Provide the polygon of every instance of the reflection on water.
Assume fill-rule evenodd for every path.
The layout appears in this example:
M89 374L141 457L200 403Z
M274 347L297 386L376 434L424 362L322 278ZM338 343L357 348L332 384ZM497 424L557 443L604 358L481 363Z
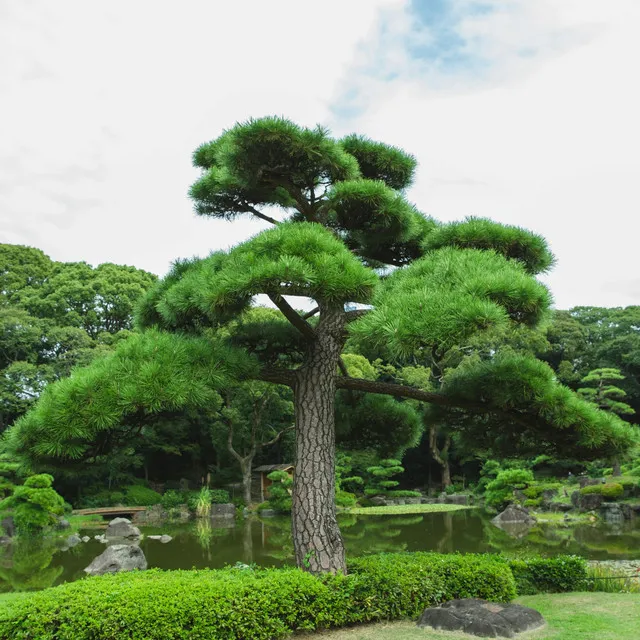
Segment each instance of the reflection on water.
M418 515L360 516L340 514L339 522L349 556L395 551L478 552L501 552L511 555L554 555L568 553L582 555L591 559L640 559L640 519L622 528L613 528L602 525L581 525L571 528L556 528L545 525L536 525L520 538L512 536L491 524L488 517L477 511ZM174 537L170 543L163 544L155 540L143 539L140 543L150 567L166 569L215 568L238 562L271 566L293 563L293 550L289 518L251 519L245 521L223 520L201 520L185 525L167 525L161 528L141 527L145 535L166 533ZM92 539L65 551L61 549L62 541L35 538L18 540L0 549L0 592L40 589L84 577L83 569L104 550L104 545L92 538L95 530L86 532Z

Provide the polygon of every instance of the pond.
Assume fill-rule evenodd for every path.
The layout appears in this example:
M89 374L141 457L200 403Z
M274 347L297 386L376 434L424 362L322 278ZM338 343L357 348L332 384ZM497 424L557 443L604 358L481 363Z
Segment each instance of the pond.
M398 551L477 552L504 553L510 555L554 555L568 553L581 555L589 559L640 559L640 518L622 528L614 529L605 525L584 524L568 528L539 524L523 538L514 538L492 525L487 515L475 510L447 513L431 513L416 515L362 515L342 514L339 519L348 555L355 556L369 553ZM211 525L208 520L179 525L166 525L161 528L140 527L145 535L168 533L174 539L164 544L157 540L143 539L140 544L150 566L165 569L216 568L238 562L268 566L279 566L294 562L289 518L253 518ZM101 531L87 528L79 533L91 537L90 541L66 550L62 547L62 540L35 538L18 540L0 549L0 592L40 589L85 577L83 569L104 550L105 545L92 537Z

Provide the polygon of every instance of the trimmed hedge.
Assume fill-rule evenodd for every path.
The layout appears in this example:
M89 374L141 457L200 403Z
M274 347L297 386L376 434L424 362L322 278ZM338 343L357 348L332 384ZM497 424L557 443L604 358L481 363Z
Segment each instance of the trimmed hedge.
M604 499L613 500L622 497L624 493L624 489L622 485L617 483L605 483L607 484L594 485L590 485L580 489L580 495L598 494L602 495Z
M386 554L356 559L349 563L350 575L316 577L297 569L239 569L176 571L153 570L88 578L36 593L0 611L0 636L4 639L75 640L119 640L123 638L154 640L244 639L261 640L283 638L298 630L312 630L357 623L417 616L425 606L460 597L477 597L506 602L516 596L514 577L507 563L500 556L413 554Z
M583 590L587 573L587 563L582 557L565 555L552 558L532 558L524 560L510 560L509 564L516 582L517 591L519 595L531 595L541 593L556 593Z

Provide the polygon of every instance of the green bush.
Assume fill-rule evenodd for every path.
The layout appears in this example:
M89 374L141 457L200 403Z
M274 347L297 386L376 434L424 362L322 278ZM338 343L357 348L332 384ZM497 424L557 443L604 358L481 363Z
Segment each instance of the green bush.
M515 583L508 564L498 556L450 555L417 553L371 556L350 562L351 575L328 575L317 577L293 568L275 569L229 568L221 570L164 571L154 570L106 575L69 583L37 593L0 610L0 637L5 639L36 638L43 640L118 640L125 637L152 640L249 638L259 640L283 638L298 630L308 631L356 623L418 616L425 606L460 597L476 597L509 602L515 595Z
M64 499L52 488L53 478L50 474L36 474L27 478L22 486L17 486L11 496L0 501L0 510L10 509L17 529L19 533L33 532L37 533L58 522L58 517L64 513Z
M553 558L532 558L524 560L510 560L509 565L515 578L518 595L530 595L540 593L554 593L576 591L584 588L587 571L586 561L582 558L577 556L560 556Z
M624 489L622 485L617 483L608 483L604 484L587 486L579 490L582 495L595 494L601 494L605 500L614 500L623 496L624 493Z
M161 503L162 495L155 491L145 486L138 484L124 487L125 501L126 505L131 506L152 506Z
M104 490L94 494L82 497L81 506L85 508L94 508L125 505L126 499L124 492L118 491Z
M347 508L354 507L357 502L355 494L346 491L338 490L336 493L336 505L343 508Z
M488 483L485 494L485 499L487 506L500 510L514 500L514 489L526 490L533 481L533 475L531 470L514 468L500 471L495 479Z
M210 489L211 496L211 500L212 504L227 504L231 502L230 494L227 490L221 489Z
M293 480L287 472L283 471L273 471L266 476L273 482L268 489L269 498L268 502L271 508L279 512L286 513L290 512L292 506L291 489L293 484Z
M184 497L182 493L175 490L168 490L161 496L161 504L165 510L171 510L176 508L180 505L186 503L188 498Z
M524 506L527 508L536 508L542 505L542 498L538 498L534 499L528 499L524 501Z
M523 490L523 494L529 499L533 499L534 500L541 497L544 492L550 490L557 490L562 487L562 483L541 483L530 486Z
M419 491L407 490L391 490L384 493L388 497L394 498L411 497L421 497L421 493Z
M506 561L497 555L454 554L448 555L424 552L370 555L348 561L348 570L360 580L360 595L378 615L375 619L395 619L405 617L416 617L427 606L452 599L474 597L494 601L508 602L516 596L515 581Z

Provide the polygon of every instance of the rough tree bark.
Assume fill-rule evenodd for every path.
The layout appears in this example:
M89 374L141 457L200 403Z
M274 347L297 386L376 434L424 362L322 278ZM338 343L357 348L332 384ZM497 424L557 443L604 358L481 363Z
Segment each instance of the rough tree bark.
M334 410L336 387L337 369L343 344L345 316L343 308L321 305L319 322L315 330L315 337L310 343L304 364L297 370L294 388L296 413L296 453L292 507L292 526L294 547L297 565L311 573L346 572L346 564L343 540L337 523L335 503L335 419Z
M448 454L451 443L451 438L448 434L445 439L445 445L442 450L439 450L437 443L438 430L437 425L431 425L429 433L429 444L431 453L434 459L442 468L442 489L444 490L451 485L450 465L449 463Z

